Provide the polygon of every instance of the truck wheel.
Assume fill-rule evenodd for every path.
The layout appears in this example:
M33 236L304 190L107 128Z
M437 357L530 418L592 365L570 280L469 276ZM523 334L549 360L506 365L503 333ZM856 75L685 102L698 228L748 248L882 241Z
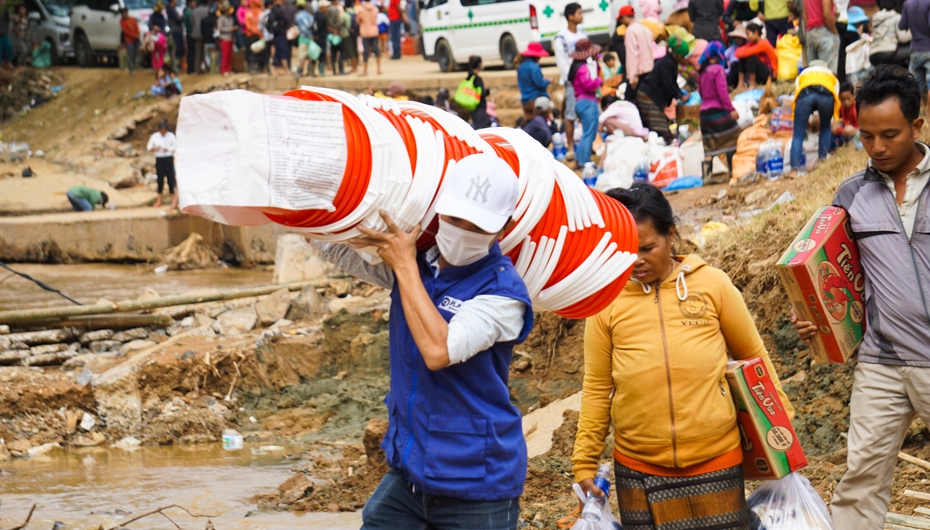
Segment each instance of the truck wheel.
M442 72L454 72L456 65L449 44L444 40L439 40L436 44L435 54L437 62Z
M82 33L77 36L75 44L75 59L79 66L84 67L88 67L93 66L94 60L94 53L85 35Z
M519 53L515 40L510 34L506 34L501 38L499 50L505 68L510 70L515 68L515 61Z

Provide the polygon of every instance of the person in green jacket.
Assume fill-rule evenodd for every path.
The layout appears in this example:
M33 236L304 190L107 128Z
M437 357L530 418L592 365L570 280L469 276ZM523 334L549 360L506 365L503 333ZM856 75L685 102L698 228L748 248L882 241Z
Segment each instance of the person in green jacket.
M106 193L83 185L78 185L67 190L66 195L74 211L93 211L96 204L106 207L109 199Z

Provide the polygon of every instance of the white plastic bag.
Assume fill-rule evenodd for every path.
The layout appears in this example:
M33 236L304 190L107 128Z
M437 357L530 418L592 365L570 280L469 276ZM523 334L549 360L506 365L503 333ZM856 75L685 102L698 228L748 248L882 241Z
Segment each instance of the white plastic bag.
M765 481L749 495L747 502L751 516L750 530L835 530L831 517L824 502L810 484L807 478L797 473L792 473L778 480Z
M751 101L734 101L732 106L737 110L739 118L738 118L737 122L740 128L744 129L750 126L754 123L753 106Z
M649 151L649 146L638 137L627 137L616 133L608 137L606 155L604 161L604 172L598 177L595 187L597 191L606 192L614 188L630 188L633 182L633 175L636 164Z
M650 147L650 170L649 179L650 183L657 187L662 188L668 185L682 175L682 160L678 148L673 146L661 147L654 145Z
M604 507L601 513L600 521L596 522L587 521L579 517L571 527L571 530L616 530L621 529L620 523L611 511L609 502L605 502ZM579 484L574 484L573 489L578 497L583 503L586 499L584 493Z

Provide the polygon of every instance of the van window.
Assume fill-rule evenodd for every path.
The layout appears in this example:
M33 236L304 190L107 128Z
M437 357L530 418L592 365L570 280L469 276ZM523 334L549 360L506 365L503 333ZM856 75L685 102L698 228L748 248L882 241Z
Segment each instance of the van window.
M429 0L427 3L425 8L428 9L436 7L447 4L449 0Z
M505 3L519 1L523 0L461 0L461 5L466 7L484 5Z
M50 14L54 16L64 17L69 15L69 8L73 3L69 0L55 0L51 1L46 1L45 5Z

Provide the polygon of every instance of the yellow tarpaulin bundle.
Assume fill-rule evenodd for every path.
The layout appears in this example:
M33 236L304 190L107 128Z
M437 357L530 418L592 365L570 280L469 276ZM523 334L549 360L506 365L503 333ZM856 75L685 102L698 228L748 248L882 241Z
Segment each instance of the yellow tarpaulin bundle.
M777 73L777 77L778 81L790 81L795 79L798 74L798 63L801 57L802 49L799 39L796 35L786 34L781 37L777 42L776 47L776 54L778 62Z

